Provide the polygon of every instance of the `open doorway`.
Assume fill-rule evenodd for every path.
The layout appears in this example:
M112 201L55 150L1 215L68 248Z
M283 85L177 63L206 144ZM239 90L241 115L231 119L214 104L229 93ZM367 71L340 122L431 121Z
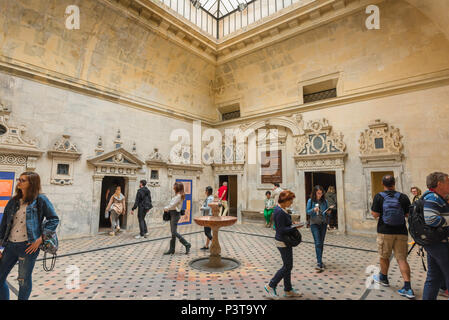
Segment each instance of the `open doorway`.
M305 188L306 192L305 197L307 202L313 190L314 186L319 185L323 187L326 193L331 185L333 186L337 194L336 185L336 173L333 171L321 171L319 172L305 172ZM331 222L336 228L338 225L338 221L337 214L334 210L333 217L334 221ZM309 227L309 222L310 218L307 215L307 224Z
M120 186L123 194L126 198L126 202L128 202L127 196L126 181L124 177L105 176L102 181L101 200L100 211L99 228L99 232L103 232L110 231L111 225L110 218L106 219L105 216L105 210L108 203L112 195L115 191L116 186ZM121 215L120 220L120 225L121 229L126 229L126 219L127 215Z
M237 217L238 194L237 183L237 175L220 175L219 178L219 186L222 186L223 182L227 182L228 186L228 192L227 196L228 206L228 211L227 215Z

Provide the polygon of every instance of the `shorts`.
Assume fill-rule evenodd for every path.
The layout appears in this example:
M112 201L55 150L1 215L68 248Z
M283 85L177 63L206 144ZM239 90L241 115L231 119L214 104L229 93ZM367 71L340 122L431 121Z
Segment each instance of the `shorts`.
M378 252L381 258L386 259L390 259L390 258L393 251L395 256L396 260L406 260L408 252L408 235L396 234L378 234L377 237Z

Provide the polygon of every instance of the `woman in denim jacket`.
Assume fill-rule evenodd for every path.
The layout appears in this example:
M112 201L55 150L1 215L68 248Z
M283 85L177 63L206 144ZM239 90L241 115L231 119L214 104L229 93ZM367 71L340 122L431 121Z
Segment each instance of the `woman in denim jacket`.
M0 227L0 245L5 247L4 251L0 255L0 300L9 300L9 290L6 280L14 265L19 261L18 279L19 285L18 300L28 300L32 290L32 274L36 260L39 254L39 247L43 241L42 236L42 221L39 216L46 219L44 226L46 231L55 232L59 223L59 219L55 211L53 206L46 196L40 193L41 187L39 174L33 172L25 172L20 175L15 192L15 195L6 205Z
M213 191L212 187L208 186L209 187L206 187L205 193L207 197L204 202L202 207L200 208L200 212L201 210L203 216L210 216L212 215L212 211L210 207L209 208L208 204L214 201L213 192ZM205 246L201 248L201 250L205 250L209 249L209 244L212 239L211 228L209 227L204 227L204 231L206 236L206 242Z
M324 244L327 227L327 218L326 216L329 211L325 211L329 208L327 201L325 199L323 186L318 185L313 188L311 196L307 203L306 213L310 216L311 231L313 235L317 260L317 265L315 268L316 271L320 272L324 271L325 266L322 261L322 257L324 248Z

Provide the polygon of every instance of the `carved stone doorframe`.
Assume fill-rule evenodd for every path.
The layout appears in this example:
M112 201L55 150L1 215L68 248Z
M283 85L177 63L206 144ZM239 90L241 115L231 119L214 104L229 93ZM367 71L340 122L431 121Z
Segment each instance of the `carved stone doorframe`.
M346 231L346 223L344 185L344 178L345 158L347 154L345 151L346 146L343 141L343 135L334 132L326 119L322 119L308 122L302 134L298 135L295 140L296 144L296 152L294 157L297 171L296 178L299 189L299 203L301 220L306 221L307 216L306 212L305 189L305 172L331 171L335 171L337 198L338 226L338 230L344 234Z

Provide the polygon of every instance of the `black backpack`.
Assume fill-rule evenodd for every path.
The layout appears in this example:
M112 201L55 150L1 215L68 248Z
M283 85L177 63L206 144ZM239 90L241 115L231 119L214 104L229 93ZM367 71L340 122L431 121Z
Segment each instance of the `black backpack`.
M297 228L293 228L290 232L285 233L282 238L282 241L289 247L295 247L301 243L302 242L302 238L301 234Z
M146 212L151 209L153 208L152 203L151 201L149 192L144 194L144 198L143 201L142 206L145 211Z
M418 245L423 246L439 243L443 240L448 238L448 228L438 227L432 227L426 224L424 218L424 199L420 198L411 205L408 219L409 227L409 232L411 236Z

